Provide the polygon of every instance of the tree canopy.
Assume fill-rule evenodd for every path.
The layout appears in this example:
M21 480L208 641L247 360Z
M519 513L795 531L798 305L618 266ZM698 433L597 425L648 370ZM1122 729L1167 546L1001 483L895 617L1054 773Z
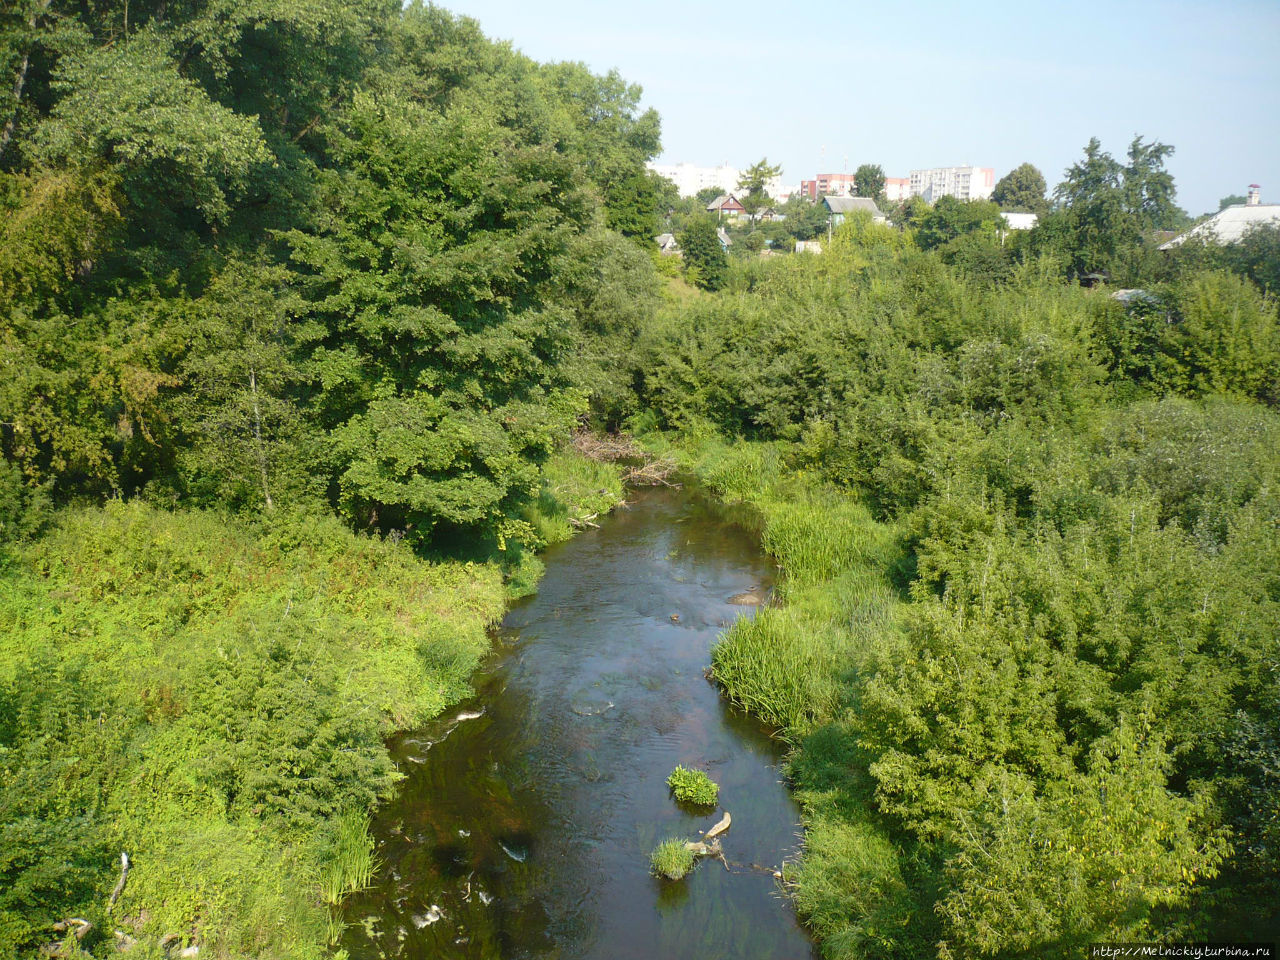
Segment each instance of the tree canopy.
M878 206L884 207L885 199L885 177L882 167L878 164L862 164L855 170L854 181L857 196L874 199Z
M1023 163L1009 172L996 183L991 199L997 203L1005 210L1030 212L1042 215L1048 210L1048 203L1046 197L1046 182L1040 171L1030 163Z

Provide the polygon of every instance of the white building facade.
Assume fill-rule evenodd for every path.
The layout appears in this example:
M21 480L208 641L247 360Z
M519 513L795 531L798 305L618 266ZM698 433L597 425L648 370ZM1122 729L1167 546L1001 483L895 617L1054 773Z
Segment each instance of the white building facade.
M726 164L712 167L699 166L690 163L662 164L649 163L647 168L674 183L681 197L693 197L701 190L712 188L723 194L730 194L738 190L739 170Z
M969 166L949 167L912 170L909 177L910 196L920 196L931 203L943 196L952 196L961 200L982 200L989 199L994 189L995 183L994 169Z

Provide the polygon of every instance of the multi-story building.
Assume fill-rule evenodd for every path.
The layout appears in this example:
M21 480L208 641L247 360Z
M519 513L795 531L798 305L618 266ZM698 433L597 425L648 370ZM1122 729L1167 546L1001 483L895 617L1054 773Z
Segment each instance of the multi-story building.
M842 197L852 197L857 195L854 174L844 173L827 173L818 175L815 179L802 181L798 193L815 201L827 196ZM906 178L890 178L885 179L884 192L888 202L897 202L910 196L910 180Z
M738 169L726 164L712 167L700 166L684 162L675 164L662 165L651 163L647 165L650 170L668 179L674 183L681 197L692 197L702 190L713 187L723 194L728 194L737 190L740 173Z
M888 202L895 203L906 199L911 196L910 187L910 178L894 178L886 177L884 188L885 197Z
M988 199L994 190L995 180L993 168L981 168L970 166L951 167L911 170L909 180L910 196L921 196L928 202L932 203L942 196L952 196L962 200Z
M816 201L826 196L847 197L856 195L856 188L853 174L845 173L824 173L817 175L816 179L802 181L800 187L800 194Z
M741 175L740 170L727 164L711 167L683 163L662 165L651 163L647 164L648 169L666 178L676 185L680 197L692 197L704 189L713 188L723 195L739 192L739 180ZM783 184L780 177L774 177L765 184L764 190L774 201L783 201L800 189L796 186Z

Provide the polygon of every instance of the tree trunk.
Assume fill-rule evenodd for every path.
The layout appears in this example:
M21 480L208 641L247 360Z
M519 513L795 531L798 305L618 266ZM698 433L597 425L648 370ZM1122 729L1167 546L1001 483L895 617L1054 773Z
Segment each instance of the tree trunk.
M256 453L264 499L267 509L273 509L273 502L269 491L266 459L261 430L261 416L256 379L256 371L251 367L250 372L250 382L253 401L253 427L255 439Z
M16 74L13 87L13 94L14 107L12 115L7 119L3 128L0 132L0 159L3 157L15 129L21 101L30 64L30 49L24 53L19 69ZM46 12L51 4L52 0L40 0L28 19L27 25L30 30L34 31L40 15Z

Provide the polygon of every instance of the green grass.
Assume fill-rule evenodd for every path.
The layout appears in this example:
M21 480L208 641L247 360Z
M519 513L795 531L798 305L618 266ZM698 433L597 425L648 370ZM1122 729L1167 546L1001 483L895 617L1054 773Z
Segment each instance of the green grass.
M73 914L123 927L145 947L169 932L196 939L210 956L320 959L337 922L330 905L370 882L374 869L367 815L398 780L385 745L386 734L424 721L469 691L469 677L488 648L487 628L505 609L501 573L493 564L425 563L405 546L355 535L334 519L283 516L255 525L209 511L166 512L140 503L114 503L100 509L63 510L41 541L7 548L0 567L0 826L8 850L0 862L0 956L18 956L39 942L51 922ZM135 864L112 918L102 913L125 849Z
M340 905L346 895L367 888L371 883L377 868L373 840L369 832L368 816L362 811L349 811L338 818L335 824L330 858L322 867L320 873L320 893L324 902L333 906Z
M570 521L604 516L624 500L620 470L614 465L595 462L566 447L552 456L543 467L543 479L539 497L531 506L526 516L542 546L565 542L577 531Z
M676 800L701 806L711 806L717 804L718 798L719 786L703 771L677 766L668 777L666 782Z
M651 854L650 861L651 872L656 876L672 880L683 879L692 869L695 862L695 854L685 846L685 841L679 838L669 838L660 842Z

